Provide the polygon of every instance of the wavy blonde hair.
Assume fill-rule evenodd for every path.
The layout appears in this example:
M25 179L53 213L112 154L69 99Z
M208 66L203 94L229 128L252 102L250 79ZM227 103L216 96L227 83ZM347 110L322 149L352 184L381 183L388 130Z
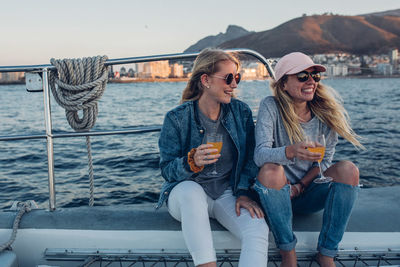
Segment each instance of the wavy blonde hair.
M327 125L342 137L358 148L365 149L363 145L359 142L360 136L358 136L350 126L350 118L342 103L342 99L338 93L334 89L324 85L322 83L318 83L314 97L312 101L308 102L308 105L312 113L320 120ZM274 96L277 101L280 114L283 120L285 128L290 139L291 143L303 141L304 139L304 134L300 124L299 118L295 112L293 100L287 92L283 90L288 77L286 74L280 80L271 83L271 89Z
M219 71L219 67L218 63L225 61L230 61L234 63L237 67L238 70L241 64L235 54L226 52L220 49L212 48L207 48L202 50L194 62L194 65L192 70L192 74L188 82L186 87L183 91L182 95L181 102L182 103L199 99L203 93L204 89L201 80L201 76L204 74L211 75Z

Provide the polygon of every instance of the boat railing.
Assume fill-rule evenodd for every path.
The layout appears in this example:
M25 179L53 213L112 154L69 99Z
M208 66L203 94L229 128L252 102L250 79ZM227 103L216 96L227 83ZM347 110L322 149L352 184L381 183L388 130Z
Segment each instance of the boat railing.
M57 69L53 65L47 64L42 65L5 66L0 66L0 73L5 72L25 72L25 83L29 92L43 92L45 130L45 134L31 135L14 135L0 136L0 141L10 141L36 139L46 139L47 143L48 184L49 186L49 210L53 212L56 208L56 203L54 171L54 160L53 139L58 138L66 138L84 136L121 135L119 134L139 134L160 131L162 126L151 126L139 127L134 129L124 130L100 131L53 133L50 103L49 76L49 72ZM105 63L106 66L138 63L167 60L178 60L193 59L200 53L196 52L194 53L185 53L169 54L149 56L112 59L108 59ZM228 49L227 52L231 52L243 55L248 55L253 57L260 61L266 68L270 77L274 77L274 72L271 66L272 61L266 58L256 51L248 49Z

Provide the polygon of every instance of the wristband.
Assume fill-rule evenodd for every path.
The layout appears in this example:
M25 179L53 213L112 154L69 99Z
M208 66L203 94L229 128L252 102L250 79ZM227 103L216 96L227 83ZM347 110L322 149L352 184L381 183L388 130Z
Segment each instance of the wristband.
M301 185L303 190L307 188L306 187L304 183L303 183L300 179L297 183Z
M194 172L195 173L197 173L203 170L204 168L204 166L199 167L199 166L196 165L194 159L194 155L196 152L196 148L192 148L188 153L188 163L190 167L190 170Z
M291 188L294 188L296 190L297 194L294 195L297 196L301 194L301 189L297 189L299 188L296 186L298 184L294 184L290 186L292 187ZM294 189L290 189L292 190Z

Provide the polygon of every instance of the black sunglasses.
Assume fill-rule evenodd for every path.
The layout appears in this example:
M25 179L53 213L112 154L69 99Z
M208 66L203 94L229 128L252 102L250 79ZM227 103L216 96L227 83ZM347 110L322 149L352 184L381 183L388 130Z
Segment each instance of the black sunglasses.
M311 76L315 82L319 82L321 79L321 73L317 71L314 71L310 73L306 71L303 71L296 74L295 74L299 82L306 82L309 78Z
M212 75L215 77L220 78L225 80L227 85L230 85L232 82L234 78L236 83L236 84L240 84L239 83L241 79L241 77L240 73L238 73L235 75L234 75L231 73L228 74L224 77L216 75Z

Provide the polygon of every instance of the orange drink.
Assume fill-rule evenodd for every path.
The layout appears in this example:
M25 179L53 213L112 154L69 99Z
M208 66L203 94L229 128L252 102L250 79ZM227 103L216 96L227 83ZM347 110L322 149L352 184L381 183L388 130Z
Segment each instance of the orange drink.
M212 144L214 149L215 148L219 151L215 152L209 154L213 155L218 154L220 153L222 148L223 142L207 142L207 144Z
M313 182L318 184L332 182L333 178L328 176L324 176L323 171L321 167L321 161L323 160L326 148L326 141L324 133L319 135L313 136L305 136L306 141L312 141L316 142L314 144L319 146L315 147L307 147L307 149L311 152L316 153L320 153L321 155L320 159L318 161L317 160L319 169L320 177L314 179Z
M207 144L211 144L213 147L211 148L217 149L217 152L213 152L209 154L215 155L221 153L221 151L223 143L223 136L224 135L216 133L210 133L206 134L206 142ZM214 176L219 174L218 173L216 169L217 167L217 162L214 162L213 164L214 170L208 174L210 174Z
M316 153L320 153L321 155L320 159L318 160L319 164L322 160L324 156L325 152L325 147L308 147L307 149L311 152Z

